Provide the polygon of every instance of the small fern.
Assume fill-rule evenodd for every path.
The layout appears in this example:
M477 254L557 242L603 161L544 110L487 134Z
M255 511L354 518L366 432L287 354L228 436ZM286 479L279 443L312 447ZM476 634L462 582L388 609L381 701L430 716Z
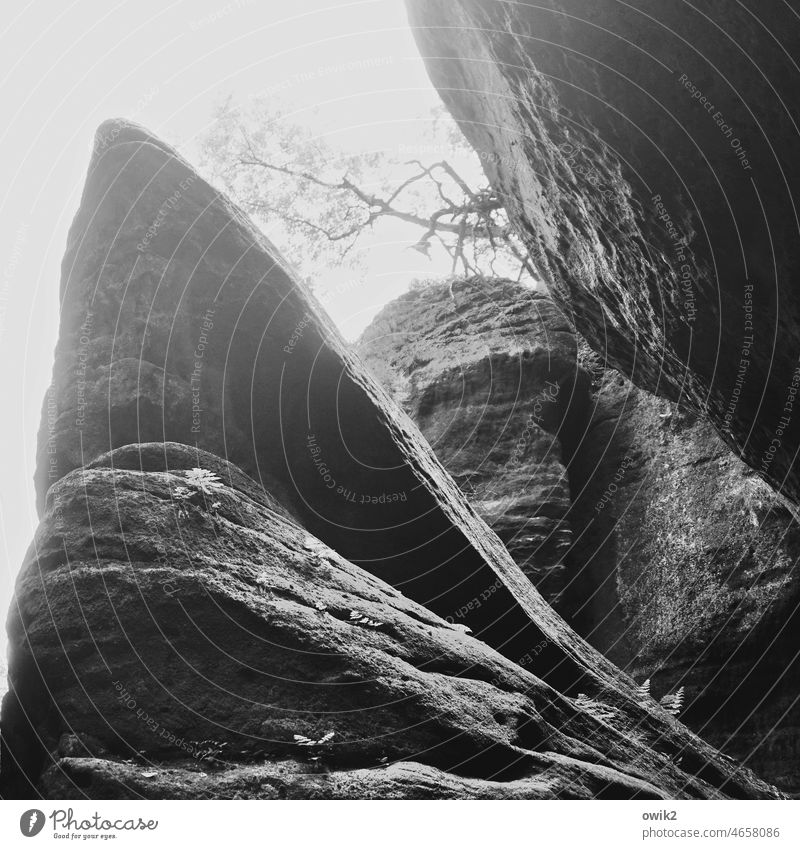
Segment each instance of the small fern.
M660 701L661 706L670 714L677 717L683 709L683 705L685 692L685 688L682 686L674 693L668 694L662 697Z
M211 739L202 740L194 742L195 753L194 757L200 761L212 761L216 760L223 754L223 750L228 746L228 742L222 742Z
M384 623L374 620L355 611L351 611L349 619L350 623L372 628L380 628Z
M643 703L652 698L651 689L651 679L649 678L636 688L637 702Z
M188 484L198 489L207 495L213 495L214 491L224 486L216 474L206 469L196 467L186 472L186 479Z
M296 745L310 748L323 746L330 742L335 735L335 731L330 731L320 738L316 740L303 735L295 734L293 735L294 741Z

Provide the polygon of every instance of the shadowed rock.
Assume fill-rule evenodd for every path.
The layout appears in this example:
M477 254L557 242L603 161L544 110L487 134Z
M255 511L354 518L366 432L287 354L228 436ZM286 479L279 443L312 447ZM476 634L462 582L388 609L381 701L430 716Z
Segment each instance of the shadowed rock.
M651 680L656 697L685 688L681 719L700 735L792 793L798 784L795 744L798 724L797 679L800 529L778 496L731 452L709 424L688 410L640 390L580 346L551 301L522 286L491 278L417 287L386 306L363 335L357 348L367 364L413 418L477 510L499 534L522 569L573 627L637 681ZM532 427L530 417L549 379L563 388L539 412L543 427ZM559 458L568 457L569 479Z
M50 489L41 525L19 579L9 626L12 687L3 704L3 769L6 783L17 767L17 792L41 775L38 791L50 797L131 797L157 773L144 795L153 797L256 796L433 796L430 781L442 777L442 796L515 797L714 798L724 793L770 796L771 788L717 756L661 712L634 708L617 692L601 705L563 696L539 678L336 554L281 512L263 489L227 462L183 445L157 443L123 448L65 476ZM190 472L199 466L217 480L203 487ZM322 787L315 771L331 772Z
M459 620L514 661L545 643L535 667L555 685L569 691L587 674L606 686L618 672L579 639L551 611L457 489L409 418L402 414L341 339L311 294L298 283L275 249L245 216L190 168L175 152L137 126L111 121L100 128L80 208L72 227L63 267L61 325L52 386L45 404L37 476L40 500L48 484L111 449L130 442L176 440L229 459L271 492L308 530L346 558L369 570L443 617Z
M571 557L583 566L579 573L582 602L570 624L637 680L651 679L657 696L684 686L686 697L681 719L701 736L788 791L797 792L800 780L795 752L800 716L797 698L800 592L800 527L778 495L730 451L709 425L689 410L639 391L617 373L606 372L599 382L594 411L578 460L590 477L572 514L577 543Z
M569 465L590 412L589 377L577 366L575 333L549 298L523 285L500 279L476 278L444 284L429 284L412 290L386 306L362 335L356 350L423 432L439 458L482 517L496 531L518 564L551 604L565 587L565 556L573 542L568 516L571 504Z
M704 412L747 463L796 503L800 497L800 475L794 458L800 445L800 414L796 406L800 316L797 191L800 163L796 154L800 116L800 74L793 58L800 52L800 30L793 4L707 2L696 8L676 0L624 3L613 0L547 0L539 4L455 0L407 0L411 23L434 85L481 157L493 187L501 195L538 268L556 298L590 344L642 387L675 400L682 394L696 410Z
M517 682L501 686L515 705L531 685L578 709L577 753L604 735L610 708L618 730L610 734L623 748L634 729L643 736L623 771L657 777L666 794L772 796L775 791L721 757L652 704L639 705L634 685L554 614L464 498L419 433L342 342L328 320L259 231L169 148L136 126L114 122L102 126L63 265L61 325L53 383L45 405L37 481L45 517L20 578L10 621L11 687L2 712L2 792L29 794L61 731L108 738L104 725L122 672L149 691L157 716L174 710L175 726L206 733L213 725L229 744L257 732L270 741L288 741L298 704L314 715L296 732L320 741L321 721L355 703L364 708L347 733L351 742L408 727L415 729L397 751L402 758L430 746L447 764L475 761L506 777L511 750L542 748L540 730L509 745L485 732L489 702L478 699L486 669L471 686L473 662L436 668L450 682L440 696L420 685L421 708L402 687L406 641L415 652L411 631L386 647L375 623L393 623L392 600L402 590L424 631L456 616L476 634L468 644L492 655ZM208 515L201 483L184 474L186 493L168 493L177 484L154 464L153 451L171 471L177 467L167 440L191 444L179 467L233 462L265 491L262 505L236 471L218 468L218 477L250 499L226 517L230 523L257 512L255 537ZM378 685L317 703L321 652L346 676L364 674ZM330 621L330 632L319 631L319 610L293 597L303 574L327 608L354 611L367 622ZM171 519L176 497L200 532L185 553ZM242 667L258 670L233 696L220 696L214 685ZM128 715L122 721L125 738L145 749L148 730ZM141 461L137 447L105 458L104 451L149 440L157 443ZM132 464L143 478L123 476L131 493L117 485L118 471ZM611 794L650 793L635 775L623 790ZM438 642L420 650L419 663L443 654ZM158 685L165 680L182 695L176 705ZM552 724L563 735L570 720L567 707ZM401 697L400 707L383 708L385 695ZM331 556L348 578L326 571ZM180 589L174 599L163 590L164 579ZM363 750L359 744L341 749L345 759ZM358 628L358 647L340 641ZM576 705L581 689L596 707ZM208 509L225 514L227 499ZM150 511L152 486L161 505ZM680 753L682 766L662 764ZM155 543L165 537L163 563ZM448 640L464 640L447 625Z

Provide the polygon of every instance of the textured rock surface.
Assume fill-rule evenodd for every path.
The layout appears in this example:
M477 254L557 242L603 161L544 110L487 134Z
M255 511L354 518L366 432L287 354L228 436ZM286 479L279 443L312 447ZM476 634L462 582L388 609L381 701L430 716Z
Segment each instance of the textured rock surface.
M52 385L46 401L39 442L38 487L41 499L50 483L110 449L134 442L176 440L227 458L264 485L302 524L327 545L445 617L456 614L482 638L516 660L544 641L548 646L539 659L561 687L570 688L589 670L604 680L618 673L572 634L545 604L452 482L412 423L402 415L344 343L314 299L288 271L276 250L241 212L202 179L175 152L138 126L110 121L100 128L80 207L72 227L63 267L61 325Z
M580 463L593 474L572 514L576 539L575 560L584 564L580 594L585 601L572 625L639 681L652 677L654 692L661 694L685 685L687 706L681 718L703 737L786 789L800 793L798 679L800 584L800 527L775 493L755 473L733 455L710 426L689 411L636 389L620 375L607 372L600 381L594 415L581 450Z
M581 348L576 363L576 340L547 299L501 280L454 282L452 304L449 286L430 286L408 293L385 307L359 343L360 354L420 426L441 459L487 521L496 521L474 480L489 488L507 511L499 530L524 570L530 554L514 537L530 538L526 520L556 508L560 522L545 526L551 535L563 530L569 542L556 549L543 533L533 564L562 564L556 606L586 638L640 682L650 677L658 696L686 687L685 721L708 740L794 793L800 790L796 753L800 736L795 659L799 648L795 613L800 602L800 528L772 490L730 451L710 426L685 409L640 390ZM553 372L581 390L560 393L524 457L515 457L534 400ZM550 488L553 463L542 459L562 452L565 442L571 462L558 490ZM549 584L534 568L525 571L546 592Z
M509 211L555 297L593 347L643 387L676 400L682 392L694 408L705 411L743 458L796 503L800 495L800 474L793 459L800 444L800 417L794 404L799 374L798 218L795 191L800 182L800 161L796 155L800 104L800 75L793 59L800 51L800 32L793 4L707 2L695 8L677 0L619 3L614 0L547 0L538 4L448 0L407 0L412 25L435 86L481 156L495 189L506 199Z
M18 582L16 604L8 625L12 646L11 690L4 703L4 763L24 761L30 776L46 771L39 789L48 796L260 796L431 796L435 780L442 778L442 795L545 797L715 797L720 792L689 773L698 772L733 795L770 795L769 787L715 755L662 713L640 710L636 719L615 693L602 721L578 701L561 695L531 673L347 561L281 514L260 487L226 462L182 445L151 444L124 448L64 477L50 489L43 521ZM207 497L186 475L197 464L225 481ZM189 756L211 748L211 775ZM316 741L333 732L328 742L309 748L297 745L295 733ZM179 486L194 491L191 499L180 499ZM699 751L712 762L697 762Z
M61 759L43 777L42 785L48 799L70 799L80 796L96 799L387 799L592 799L610 789L603 779L579 764L559 763L557 767L544 767L539 775L516 780L496 781L459 776L425 764L405 762L365 769L336 770L302 761L267 762L256 766L217 765L210 773L208 765L139 763L135 765L112 760L82 757Z
M294 750L293 733L317 739L334 730L342 767L386 757L420 761L459 774L508 779L521 764L539 770L577 764L612 795L655 794L759 797L777 792L716 753L649 701L641 705L633 682L578 636L552 611L464 498L420 434L346 348L325 317L256 228L165 145L135 126L114 122L102 126L63 267L61 333L41 432L38 483L45 513L21 575L9 622L11 688L2 705L2 793L27 795L65 734L74 733L92 756L119 746L166 754L164 742L153 742L151 721L183 742L203 735L234 750L244 737L263 740L279 758ZM184 470L198 458L227 484L210 504ZM119 700L144 690L150 707L145 721ZM480 640L467 637L443 621L457 612ZM110 454L132 438L157 444ZM258 484L224 465L229 458ZM191 448L164 446L171 437Z
M497 532L518 564L551 604L565 586L565 556L573 542L567 515L571 504L568 466L580 438L590 404L588 377L577 365L575 335L550 298L512 281L471 279L416 287L387 306L364 332L356 348L361 357L420 428L444 465L484 519Z

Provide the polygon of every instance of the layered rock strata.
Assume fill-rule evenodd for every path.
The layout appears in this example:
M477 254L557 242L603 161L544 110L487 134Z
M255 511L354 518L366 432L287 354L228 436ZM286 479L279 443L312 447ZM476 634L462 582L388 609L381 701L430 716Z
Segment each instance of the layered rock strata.
M795 667L798 650L795 622L800 601L800 529L781 499L690 409L639 390L580 344L549 298L506 280L476 279L416 288L386 306L357 345L363 359L413 418L481 515L497 529L520 566L578 631L639 682L649 679L658 697L685 688L684 721L715 745L792 792L800 791L796 749L800 733ZM555 392L546 420L536 403L549 379L572 390ZM519 450L533 414L542 422L526 453ZM567 456L566 468L555 461Z
M334 552L288 517L261 486L224 460L172 442L125 446L67 474L49 490L43 520L17 586L16 604L9 621L12 690L3 705L4 773L10 763L38 781L35 791L53 798L179 798L228 797L417 798L467 796L494 798L716 798L727 793L770 796L771 788L716 755L653 709L639 709L635 718L618 693L605 704L565 696L525 669ZM198 466L207 472L202 485L191 474Z
M634 688L633 683L555 615L466 500L416 429L345 346L320 308L253 224L203 180L170 148L137 126L114 121L102 126L63 265L61 326L52 386L45 407L37 476L43 520L21 573L9 621L11 686L1 709L0 784L3 795L59 794L65 785L50 772L65 758L85 783L98 758L137 755L161 763L184 754L183 743L209 744L227 769L250 757L246 740L266 741L255 757L280 761L301 746L326 759L330 741L339 740L343 768L395 758L482 780L542 779L555 761L567 766L577 797L587 792L577 775L593 776L589 794L619 796L774 797L778 792L710 748ZM444 690L412 671L428 664ZM153 748L151 721L169 732ZM130 715L130 697L148 716ZM551 786L544 796L570 795Z
M472 144L554 297L590 344L641 387L674 400L680 397L709 419L746 462L796 505L800 494L800 475L795 459L800 443L799 385L800 317L797 198L800 164L796 155L800 117L800 75L793 57L800 53L800 30L792 4L710 2L696 8L677 1L620 3L615 0L547 0L538 4L449 0L407 0L410 20L433 82Z
M576 337L550 298L513 281L479 278L418 286L383 309L362 336L355 349L416 424L478 512L498 534L518 564L551 604L558 600L565 587L565 557L573 542L568 516L571 500L568 468L584 427L590 401L588 375L578 367Z

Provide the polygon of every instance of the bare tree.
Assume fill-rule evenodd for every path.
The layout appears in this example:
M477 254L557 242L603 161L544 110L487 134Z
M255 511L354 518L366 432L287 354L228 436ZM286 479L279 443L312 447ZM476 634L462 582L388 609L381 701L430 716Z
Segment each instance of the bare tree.
M440 129L438 144L427 145L438 153L450 150L455 156L425 160L422 156L408 160L381 151L358 155L346 154L262 102L254 102L246 110L226 104L219 111L202 147L204 167L253 215L273 224L276 219L282 223L284 248L302 269L311 261L347 262L360 238L386 218L401 221L419 230L408 246L429 257L433 246L440 245L451 259L453 274L485 274L536 278L524 248L512 230L501 199L487 185L474 154L453 128ZM467 163L468 176L463 176L453 162Z

